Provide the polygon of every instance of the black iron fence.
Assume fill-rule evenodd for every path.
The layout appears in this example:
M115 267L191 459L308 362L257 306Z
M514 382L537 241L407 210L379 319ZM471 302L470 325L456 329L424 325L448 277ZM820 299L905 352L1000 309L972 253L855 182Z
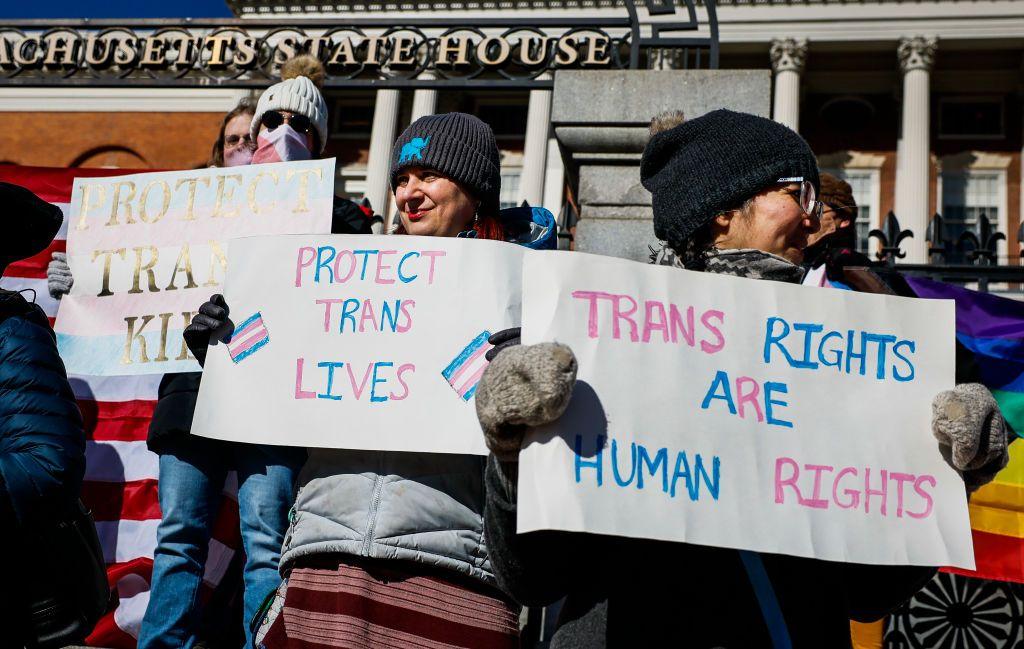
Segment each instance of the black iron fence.
M994 290L996 284L1001 291L1024 292L1024 251L1013 251L1000 255L999 244L1007 240L1006 234L998 231L985 214L980 214L974 223L965 225L961 220L952 225L939 214L933 215L925 235L928 245L929 264L900 263L906 256L903 246L907 240L915 237L915 233L902 228L896 215L890 211L883 221L881 229L873 229L868 238L877 240L877 248L874 252L875 257L908 275L923 276L945 282L968 285L982 291ZM1018 241L1024 240L1024 222L1018 232Z

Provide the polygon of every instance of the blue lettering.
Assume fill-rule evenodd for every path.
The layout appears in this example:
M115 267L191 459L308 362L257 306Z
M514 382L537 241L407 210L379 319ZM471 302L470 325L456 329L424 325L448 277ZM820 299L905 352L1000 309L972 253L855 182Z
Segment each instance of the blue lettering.
M717 456L713 456L712 467L712 476L710 479L703 464L703 460L700 454L695 454L695 469L698 479L693 481L693 487L689 494L692 501L698 500L699 494L700 479L703 475L703 481L714 500L718 501L720 490L720 458Z
M843 356L842 351L835 349L829 350L834 356L834 360L830 361L826 359L824 349L827 342L833 338L843 338L842 334L837 331L830 331L823 336L818 346L818 358L822 366L831 367L835 367L840 371L842 371L841 365Z
M788 388L785 383L777 382L766 382L764 386L765 401L766 421L769 425L775 425L783 427L792 428L793 424L791 422L774 418L773 406L788 407L788 402L773 398L771 393L776 392L784 394L788 394Z
M636 474L637 466L637 452L635 443L631 443L630 446L631 471L627 480L623 481L618 468L618 448L617 441L613 439L611 445L613 476L618 486L623 487L628 486L633 480Z
M376 402L384 402L388 400L388 397L384 396L376 396L375 389L378 383L386 383L387 380L382 378L378 378L378 370L382 367L393 367L394 363L390 362L374 362L371 385L370 399L371 403Z
M327 367L328 369L327 388L326 393L317 393L317 398L321 399L342 400L342 395L332 395L333 378L335 369L345 366L343 362L320 362L316 365L319 367Z
M904 382L913 380L915 376L915 369L913 363L899 351L901 347L908 347L910 355L916 352L916 342L908 340L902 340L894 345L893 350L893 354L898 358L904 362L909 369L909 374L901 374L895 365L892 368L893 375L896 380L900 382Z
M379 250L354 250L353 253L355 255L363 255L363 262L360 277L360 281L365 280L366 270L367 269L368 257L372 254L374 255L379 253Z
M727 403L730 413L734 415L737 413L736 407L731 394L731 390L727 373L721 370L717 372L712 384L701 405L701 409L707 409L713 399L722 399ZM717 395L717 387L721 385L722 395Z
M793 323L793 330L804 332L803 359L798 361L789 360L792 367L804 369L818 369L818 364L811 360L811 356L812 334L823 331L823 326L819 324L803 323Z
M644 489L643 478L643 469L645 465L653 478L660 467L661 472L662 488L664 492L668 493L667 458L667 448L662 448L658 450L653 461L650 457L646 448L642 445L637 445L639 462L640 469L637 474L637 485L638 489Z
M339 333L344 333L344 325L347 320L352 323L352 331L355 332L357 328L355 316L355 312L360 308L360 300L353 298L347 298L342 305L342 312L339 325Z
M416 274L409 276L404 275L403 270L403 265L409 258L414 257L418 258L421 253L414 251L405 254L401 259L397 266L397 274L400 280L404 283L408 283L413 281L419 276Z
M785 338L790 332L790 328L787 322L783 319L779 317L770 317L766 322L766 333L763 351L763 359L766 364L770 364L771 360L771 345L776 345L785 357L789 364L793 365L794 361L786 348L781 344L781 340ZM780 323L783 328L781 335L774 333L776 323Z
M321 269L326 269L330 276L330 282L334 283L334 275L330 263L334 260L336 253L335 248L330 246L320 246L317 250L317 263L314 281L319 284L320 280L320 273ZM325 260L323 257L325 251L330 251L330 256Z
M602 456L606 438L602 436L597 437L595 453L595 459L591 461L587 461L583 459L582 441L582 435L576 434L574 444L574 450L575 478L577 483L581 483L581 469L586 468L592 468L596 469L596 474L597 486L601 487L603 475Z
M847 374L851 373L851 361L855 358L860 360L859 375L865 375L866 347L866 341L862 336L860 340L861 344L859 353L853 352L855 334L854 330L848 330L847 337L847 354L845 368Z
M387 301L382 301L381 306L381 314L380 331L385 331L385 321L388 321L391 331L395 332L397 328L397 317L401 304L402 300L394 300L394 307Z
M886 349L888 344L897 342L897 338L892 335L882 335L863 332L862 337L865 345L869 342L874 342L878 343L878 348L876 370L876 378L883 381L885 377L886 357Z

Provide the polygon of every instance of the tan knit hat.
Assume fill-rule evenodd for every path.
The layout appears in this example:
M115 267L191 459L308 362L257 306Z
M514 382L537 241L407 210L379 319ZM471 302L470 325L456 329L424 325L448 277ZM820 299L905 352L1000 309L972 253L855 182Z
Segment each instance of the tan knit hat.
M317 85L310 77L323 79L322 64L318 74L317 70L306 71L300 66L286 64L281 68L284 80L270 87L260 96L250 129L253 143L256 141L263 115L271 110L286 110L309 118L319 137L320 153L325 149L327 138L327 103ZM293 71L300 71L306 73L289 79L288 74ZM315 60L312 56L302 57L302 64L307 59Z

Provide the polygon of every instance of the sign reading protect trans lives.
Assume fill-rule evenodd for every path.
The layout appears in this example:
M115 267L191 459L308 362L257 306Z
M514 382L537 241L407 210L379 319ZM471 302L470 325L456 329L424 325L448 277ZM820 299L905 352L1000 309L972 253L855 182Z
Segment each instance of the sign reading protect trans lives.
M334 159L97 178L78 178L73 185L66 251L74 280L71 293L62 299L55 326L60 352L69 373L88 375L122 375L196 371L200 368L186 348L181 334L200 305L220 289L227 265L226 242L231 238L256 234L326 233L331 229Z
M525 248L508 243L482 240L410 236L294 235L233 239L229 252L230 268L224 290L234 328L229 340L209 348L192 433L230 441L310 447L473 454L487 453L472 399L485 368L490 334L520 323L521 267Z
M557 340L573 348L579 363L578 381L568 411L558 422L534 431L521 451L518 490L518 531L563 530L683 542L858 563L975 567L963 481L942 459L930 429L932 398L954 383L954 309L952 301L916 300L706 274L576 253L530 254L524 266L523 343Z

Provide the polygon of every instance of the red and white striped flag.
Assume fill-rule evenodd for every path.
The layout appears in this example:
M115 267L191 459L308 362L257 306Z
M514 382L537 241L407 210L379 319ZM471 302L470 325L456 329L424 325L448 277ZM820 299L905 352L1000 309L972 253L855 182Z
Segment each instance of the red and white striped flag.
M86 469L81 499L93 512L104 553L110 587L117 595L117 603L99 622L87 642L93 646L133 649L148 600L157 527L161 516L157 497L158 457L147 449L146 436L156 401L160 375L115 377L69 376L84 419L86 438ZM10 290L31 290L53 325L59 302L48 296L46 270L53 252L64 252L74 178L132 174L140 171L112 169L65 169L0 165L0 181L21 185L62 210L65 216L60 232L48 249L29 259L10 265L0 279L0 287ZM225 498L216 521L204 578L206 594L219 584L240 544L235 477L232 473L225 486ZM29 291L25 299L34 298Z

